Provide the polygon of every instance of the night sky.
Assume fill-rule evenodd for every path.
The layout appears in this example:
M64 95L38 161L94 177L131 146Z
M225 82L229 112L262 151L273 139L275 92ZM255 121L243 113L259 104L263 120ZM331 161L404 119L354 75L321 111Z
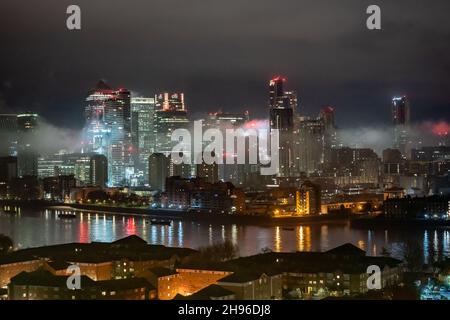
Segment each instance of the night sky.
M101 78L114 86L124 86L141 95L149 95L166 90L185 91L189 111L195 116L212 110L241 111L248 109L253 117L267 117L268 79L280 73L287 77L289 89L298 90L303 114L314 116L324 104L336 106L338 126L343 127L389 123L391 97L398 94L407 94L411 97L413 121L450 119L450 0L344 1L260 0L42 0L0 0L0 112L36 111L56 125L77 129L83 126L83 100L87 91ZM369 31L366 27L366 7L373 3L382 8L382 31ZM82 9L82 31L69 31L66 27L66 7L77 3Z

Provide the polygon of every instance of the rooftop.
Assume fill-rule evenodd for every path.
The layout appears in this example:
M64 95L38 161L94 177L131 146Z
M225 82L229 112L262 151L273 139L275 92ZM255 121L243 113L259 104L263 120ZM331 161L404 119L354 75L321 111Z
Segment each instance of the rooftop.
M60 268L63 263L71 263L75 262L86 263L101 263L126 259L134 261L150 260L161 261L170 259L175 256L179 258L184 258L197 252L198 251L188 248L167 247L162 245L150 245L142 239L136 236L130 236L111 243L94 242L90 243L72 243L31 248L14 251L0 258L0 265L4 264L43 259L50 261L55 267Z
M112 243L115 245L123 245L132 246L143 245L147 245L147 242L141 238L135 235L130 235L130 236L117 240Z
M244 283L256 280L262 278L265 273L249 270L237 270L236 272L219 280L218 283L227 283L225 282L234 283Z
M58 287L67 288L67 280L69 276L62 276L54 275L50 272L44 269L40 269L32 272L22 272L11 279L11 285L29 286ZM145 278L135 278L95 281L87 276L81 276L81 287L84 288L95 287L104 290L123 290L139 288L147 288L153 290L155 289Z
M219 298L231 296L235 296L233 292L219 285L213 284L189 296L183 296L179 295L175 297L175 299L179 299L200 300L211 300L215 298Z
M365 256L366 252L350 243L347 243L327 251L326 250L326 254L339 255L356 255Z
M11 278L11 285L30 286L37 286L60 287L67 287L67 278L70 276L56 276L46 270L40 269L33 272L22 272ZM89 286L94 285L95 281L90 278L86 276L81 276L81 282L82 286Z
M173 270L167 268L161 267L155 267L150 269L150 271L158 277L163 277L177 274L177 272Z
M227 271L234 273L220 281L244 282L259 279L262 274L271 275L280 274L285 272L300 273L335 273L358 274L365 273L369 265L379 265L382 269L387 266L392 267L397 266L402 262L396 259L388 257L380 257L366 256L364 251L350 244L345 244L325 252L273 252L244 257L220 263L203 262L199 261L182 264L178 269L187 269Z
M142 278L130 278L126 279L120 279L110 280L96 281L95 284L96 286L106 290L115 290L119 289L123 290L139 288L146 288L151 290L155 290L156 288L147 281L146 279Z

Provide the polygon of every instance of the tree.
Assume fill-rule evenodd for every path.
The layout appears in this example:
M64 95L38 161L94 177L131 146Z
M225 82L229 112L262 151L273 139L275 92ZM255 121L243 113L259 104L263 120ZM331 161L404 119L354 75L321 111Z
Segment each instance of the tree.
M13 242L11 238L3 234L0 234L0 256L3 255L5 255L11 251L12 251L13 247Z
M423 269L423 261L422 250L421 246L418 241L413 240L409 240L402 245L402 250L403 258L406 263L408 269L412 272L417 272Z
M218 262L230 260L238 256L238 248L231 241L227 240L222 243L218 243L208 246L199 248L199 254L198 256L200 260L205 261L211 261Z

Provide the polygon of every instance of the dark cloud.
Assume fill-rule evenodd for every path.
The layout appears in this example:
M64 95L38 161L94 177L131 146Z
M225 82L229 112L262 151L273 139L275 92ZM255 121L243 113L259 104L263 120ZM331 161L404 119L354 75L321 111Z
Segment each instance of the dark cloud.
M0 83L10 83L0 87L5 104L17 109L31 109L42 114L58 126L81 127L82 123L83 98L87 90L101 77L118 86L122 85L142 94L150 94L163 90L185 90L190 112L197 114L213 109L236 110L249 109L256 118L267 115L267 79L276 74L285 74L289 81L289 86L299 92L304 112L314 116L322 105L331 104L336 106L339 126L362 125L387 122L389 118L389 103L391 96L404 93L411 96L414 120L449 118L450 21L447 17L450 7L449 0L416 0L376 1L382 10L382 31L370 31L365 28L366 9L373 1L301 0L116 0L80 0L75 2L82 8L82 30L70 32L65 27L65 8L74 1L58 0L3 0L0 4L0 25L2 45L0 64Z

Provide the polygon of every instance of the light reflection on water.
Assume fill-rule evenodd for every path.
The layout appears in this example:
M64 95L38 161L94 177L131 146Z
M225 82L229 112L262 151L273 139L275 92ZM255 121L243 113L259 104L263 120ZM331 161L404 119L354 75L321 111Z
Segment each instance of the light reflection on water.
M412 240L419 242L423 248L423 256L426 263L436 260L443 256L450 257L450 229L409 230L365 230L353 229L347 224L307 224L286 229L281 226L267 227L235 224L231 225L213 224L209 222L175 221L169 226L149 224L149 217L110 215L86 212L77 213L77 218L72 220L64 220L57 217L58 211L47 210L34 213L23 211L18 215L0 213L0 232L12 237L16 245L21 248L62 243L100 241L110 242L126 236L136 234L150 243L171 246L196 248L228 239L239 247L240 255L247 255L259 253L264 247L276 251L324 251L345 243L350 242L364 250L370 255L380 254L384 247L395 256L400 257L402 245L406 242Z

